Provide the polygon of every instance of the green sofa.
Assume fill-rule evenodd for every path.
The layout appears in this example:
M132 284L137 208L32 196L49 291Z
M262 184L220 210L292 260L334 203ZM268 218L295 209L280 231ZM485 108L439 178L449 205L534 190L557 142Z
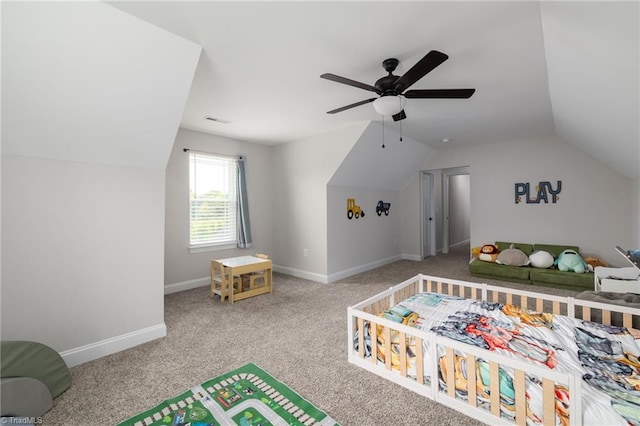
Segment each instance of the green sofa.
M527 266L518 267L505 265L474 259L469 264L469 269L472 276L514 282L581 291L594 289L594 277L592 272L585 273L564 272L554 268L544 269ZM556 259L562 251L569 249L580 253L578 246L561 245L516 243L497 241L496 245L500 251L508 248L513 244L515 248L522 250L527 256L536 251L542 250L550 252Z

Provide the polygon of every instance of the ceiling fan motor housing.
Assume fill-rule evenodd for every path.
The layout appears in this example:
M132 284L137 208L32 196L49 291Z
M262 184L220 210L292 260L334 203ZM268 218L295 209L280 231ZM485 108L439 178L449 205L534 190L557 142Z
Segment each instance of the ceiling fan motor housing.
M395 58L391 58L384 60L382 64L384 68L387 72L392 73L396 68L399 63L399 60Z
M395 86L396 81L401 77L391 74L396 68L399 63L398 59L394 58L390 58L383 61L383 66L385 70L389 73L389 75L378 79L374 85L378 92L382 96L397 95L394 85Z

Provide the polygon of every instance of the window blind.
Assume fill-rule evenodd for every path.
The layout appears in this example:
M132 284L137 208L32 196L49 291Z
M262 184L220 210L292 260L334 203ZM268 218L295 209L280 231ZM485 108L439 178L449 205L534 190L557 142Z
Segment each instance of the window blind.
M190 186L190 246L210 246L236 243L237 239L236 217L237 213L237 160L234 158L189 152Z

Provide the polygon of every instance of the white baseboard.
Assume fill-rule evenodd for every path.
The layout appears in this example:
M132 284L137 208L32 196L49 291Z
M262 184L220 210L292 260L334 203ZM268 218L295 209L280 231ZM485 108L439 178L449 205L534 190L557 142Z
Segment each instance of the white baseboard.
M297 269L283 266L279 265L273 265L273 271L309 280L316 282L324 283L328 283L327 276L322 274L319 274Z
M323 283L329 283L363 272L400 260L422 261L419 255L409 254L402 254L361 265L329 275L315 273L302 270L274 264L272 271L316 282ZM195 279L172 284L165 285L164 290L165 295L204 286L210 285L210 277Z
M421 261L422 261L422 259L420 255L412 254L402 254L401 257L402 260Z
M61 352L61 356L69 367L78 365L145 343L166 336L166 327L164 323L156 325L100 341Z
M165 285L164 288L164 293L165 295L178 292L192 289L205 286L209 286L211 282L211 277L205 277L203 278L196 279Z
M402 256L398 255L384 259L381 259L376 261L361 265L351 268L329 275L329 282L333 282L344 278L382 266L402 259Z
M467 240L461 241L454 244L450 244L449 248L454 248L462 245L466 245L470 244L470 240L468 238Z

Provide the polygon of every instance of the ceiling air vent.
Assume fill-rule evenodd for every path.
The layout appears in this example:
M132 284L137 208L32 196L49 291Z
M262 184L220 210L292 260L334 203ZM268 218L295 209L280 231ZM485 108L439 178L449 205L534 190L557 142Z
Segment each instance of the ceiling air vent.
M227 124L231 122L228 120L218 118L210 116L205 116L204 118L207 120L215 122L220 122L218 123Z

